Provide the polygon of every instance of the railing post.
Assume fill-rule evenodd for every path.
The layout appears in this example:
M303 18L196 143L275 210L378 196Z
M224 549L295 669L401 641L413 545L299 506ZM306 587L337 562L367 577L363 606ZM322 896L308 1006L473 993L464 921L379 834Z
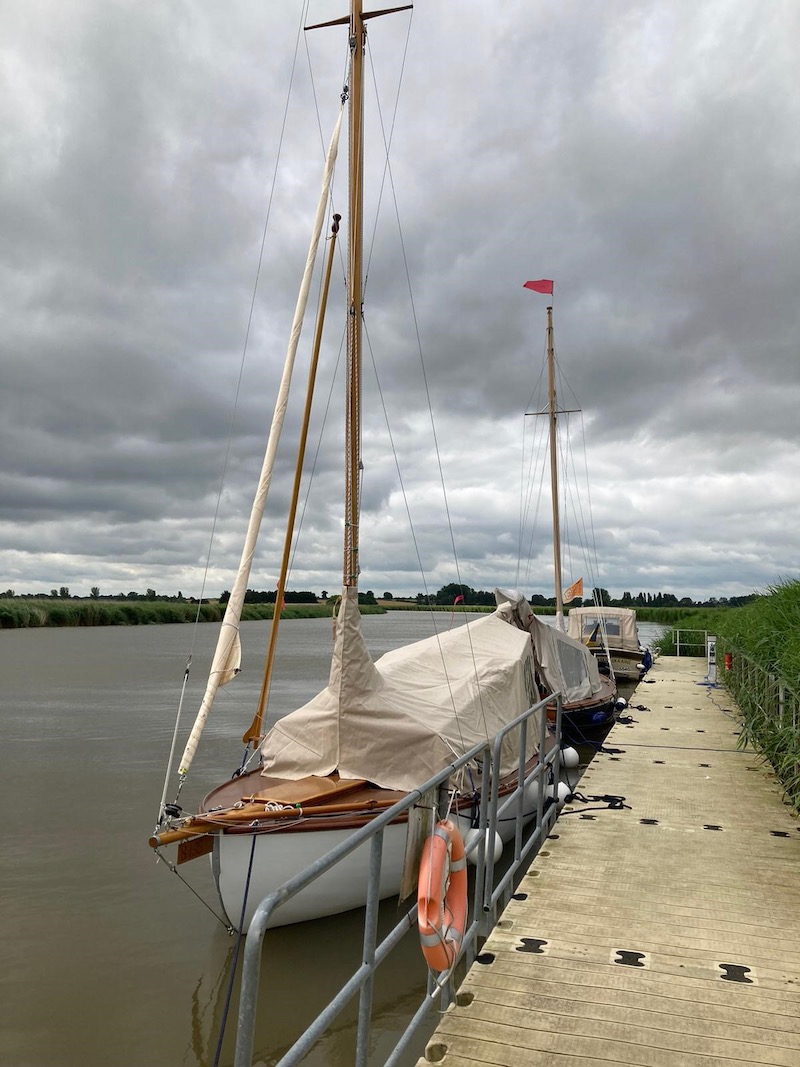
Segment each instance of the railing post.
M245 941L239 1002L237 1034L234 1063L236 1067L252 1067L253 1049L263 941L267 920L257 913L250 925Z
M379 908L379 892L384 833L383 828L372 837L370 844L369 882L364 929L364 935L362 963L370 969L370 975L362 986L360 995L356 1055L356 1067L367 1067L370 1045L374 974Z

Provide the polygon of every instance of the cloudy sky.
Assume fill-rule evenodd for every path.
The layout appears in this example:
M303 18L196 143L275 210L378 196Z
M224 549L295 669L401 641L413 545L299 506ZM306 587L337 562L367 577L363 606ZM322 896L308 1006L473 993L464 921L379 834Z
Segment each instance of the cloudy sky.
M365 306L363 588L410 594L454 580L479 588L513 584L549 595L553 582L547 507L540 503L537 530L521 529L521 498L538 510L520 472L541 462L527 453L544 351L546 298L521 288L527 278L552 278L561 405L583 411L564 420L565 451L589 477L564 506L568 543L585 522L593 571L566 545L565 584L582 574L618 596L627 589L702 597L744 594L800 573L800 78L800 7L795 0L617 0L546 3L418 0L414 10L370 22L366 237L370 257ZM299 30L343 13L344 0L273 3L239 0L142 4L130 0L4 1L0 61L1 360L0 590L135 591L215 595L230 587L267 432L316 202L323 150L335 122L346 62L345 29ZM309 449L315 464L289 587L337 589L341 570L341 342L344 265L335 274ZM313 321L310 310L298 361L294 392L251 587L275 588ZM345 212L344 167L339 165L333 202Z

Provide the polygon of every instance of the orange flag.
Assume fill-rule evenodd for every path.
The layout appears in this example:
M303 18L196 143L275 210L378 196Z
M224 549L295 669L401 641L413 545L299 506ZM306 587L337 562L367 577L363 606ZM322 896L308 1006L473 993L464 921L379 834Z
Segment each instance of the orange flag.
M583 598L583 579L581 578L575 582L564 592L563 599L563 603L568 603L577 598Z

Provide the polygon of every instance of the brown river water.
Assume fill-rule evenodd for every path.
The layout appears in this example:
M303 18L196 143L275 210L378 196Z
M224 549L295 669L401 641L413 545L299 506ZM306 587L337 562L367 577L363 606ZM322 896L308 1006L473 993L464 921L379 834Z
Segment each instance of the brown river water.
M6 813L0 882L3 964L0 970L0 1063L6 1067L211 1067L215 1062L235 943L215 916L156 858L146 842L156 819L188 653L193 657L180 734L184 741L203 692L218 625L80 628L0 631L2 706L0 717L0 800ZM268 932L264 951L255 1063L273 1065L360 964L362 912L352 913ZM263 622L243 625L244 673L220 693L180 802L188 808L238 766L242 751L239 738L251 719L267 635ZM269 714L277 718L312 696L327 682L332 624L326 619L284 621ZM374 997L373 1064L382 1064L424 994L427 972L415 937L408 936L378 973ZM364 619L365 636L373 656L434 631L430 615L394 612ZM353 1061L357 1005L355 1001L305 1062L322 1067L348 1067ZM179 868L197 892L218 911L208 861L200 859ZM219 1063L232 1064L238 991L236 985ZM381 925L387 932L399 918L396 901L382 904ZM439 615L437 626L449 625L450 617Z
M0 716L0 799L7 814L0 881L4 964L0 972L0 1063L6 1067L140 1067L214 1064L235 941L211 913L154 855L147 843L157 815L187 655L194 639L193 659L180 736L185 739L201 697L219 626L209 625L175 626L0 630L2 709ZM362 912L353 913L268 932L263 958L262 995L255 1046L258 1064L274 1064L360 963ZM252 717L267 634L263 622L243 624L244 672L219 696L181 801L187 808L238 766L242 751L239 738ZM331 643L330 619L284 621L269 715L276 717L307 699L326 684ZM382 1063L424 993L427 973L416 939L409 936L379 973L374 1000L374 1063ZM430 616L395 612L363 619L367 641L374 656L432 631ZM352 1064L357 1007L355 1003L305 1062L333 1067ZM218 911L207 859L200 859L179 868L200 894ZM237 985L219 1063L232 1063L238 989ZM395 901L382 904L381 925L388 931L399 918Z

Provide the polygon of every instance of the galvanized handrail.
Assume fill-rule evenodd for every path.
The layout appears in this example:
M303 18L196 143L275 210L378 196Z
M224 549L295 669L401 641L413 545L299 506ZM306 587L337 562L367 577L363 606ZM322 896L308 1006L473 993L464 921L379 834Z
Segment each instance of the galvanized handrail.
M369 840L370 852L362 964L275 1067L291 1067L300 1061L357 992L361 990L355 1067L366 1067L371 1025L372 981L376 969L416 922L416 903L380 944L376 944L382 847L385 827L410 809L432 790L445 790L452 774L479 758L482 762L482 782L490 782L490 792L482 788L479 822L481 833L477 847L473 918L464 934L462 955L474 960L476 939L486 931L487 915L492 916L500 896L492 891L494 863L493 848L486 850L486 840L493 842L498 819L500 749L504 738L515 729L520 729L518 774L515 791L503 802L503 812L516 802L515 856L510 877L507 872L501 884L505 889L537 842L540 846L556 817L556 805L545 806L546 775L558 781L561 725L561 693L547 696L507 725L492 743L483 740L397 804L384 811L261 901L249 925L244 951L234 1066L251 1067L263 941L272 912ZM445 971L436 980L429 978L427 995L386 1064L395 1063L438 998L449 987L450 971ZM536 829L522 850L522 815L525 788L539 779ZM541 712L539 760L531 775L524 776L528 721L536 712ZM546 704L556 699L556 745L546 754L547 725Z
M774 672L767 670L749 655L723 639L719 639L725 654L725 672L726 684L736 698L743 712L757 713L780 727L789 727L796 732L800 726L800 693L789 685Z
M685 647L702 649L700 655L705 655L708 643L709 631L704 629L680 628L674 627L673 631L676 648L676 656L681 657L681 634L702 634L702 639L691 640L687 639L685 642Z

